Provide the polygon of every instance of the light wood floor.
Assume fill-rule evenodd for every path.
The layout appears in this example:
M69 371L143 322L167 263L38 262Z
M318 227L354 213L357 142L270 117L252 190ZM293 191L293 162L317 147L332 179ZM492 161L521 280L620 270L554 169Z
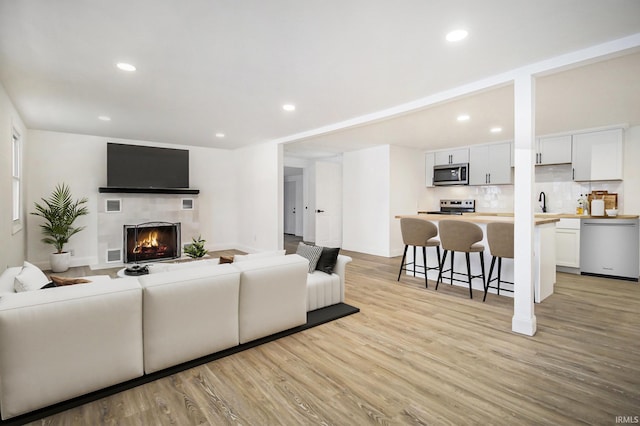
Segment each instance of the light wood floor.
M532 338L511 333L512 299L490 295L484 304L479 291L469 301L467 288L444 285L436 293L432 284L425 290L422 280L406 277L396 283L399 260L347 252L354 260L347 268L346 302L360 308L362 312L47 418L38 423L50 425L116 424L121 425L194 425L198 424L289 425L323 424L342 425L386 424L500 424L509 425L616 424L616 416L640 416L640 285L630 282L559 274L554 295L535 307L539 332ZM288 240L289 250L296 241Z

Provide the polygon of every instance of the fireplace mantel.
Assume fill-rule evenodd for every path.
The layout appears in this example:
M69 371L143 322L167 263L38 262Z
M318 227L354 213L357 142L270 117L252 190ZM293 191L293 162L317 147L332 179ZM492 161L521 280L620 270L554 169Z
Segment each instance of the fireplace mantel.
M188 194L192 195L199 194L199 189L181 188L143 188L121 187L99 187L99 193L117 193L140 194Z

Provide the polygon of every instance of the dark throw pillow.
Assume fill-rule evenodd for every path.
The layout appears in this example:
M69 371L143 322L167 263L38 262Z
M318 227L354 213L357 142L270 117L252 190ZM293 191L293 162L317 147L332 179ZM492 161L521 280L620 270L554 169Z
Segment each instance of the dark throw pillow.
M333 273L335 266L337 262L337 258L340 250L340 248L333 248L323 247L321 255L318 261L316 266L316 270L329 274Z
M315 271L317 263L321 255L322 251L322 247L308 245L300 241L296 253L297 254L309 260L309 267L308 272L312 273Z
M234 257L235 256L220 256L219 260L219 264L233 263Z

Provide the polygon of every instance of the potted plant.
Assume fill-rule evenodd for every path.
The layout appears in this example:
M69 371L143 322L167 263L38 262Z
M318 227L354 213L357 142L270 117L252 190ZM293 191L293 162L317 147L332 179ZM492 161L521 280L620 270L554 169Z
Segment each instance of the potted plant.
M207 253L207 251L204 246L206 240L202 239L200 235L198 238L192 237L192 243L185 245L184 250L186 255L192 258L200 258L204 257Z
M48 199L42 198L42 204L34 202L36 211L30 214L44 218L46 222L40 226L44 237L41 241L47 244L53 245L57 252L50 254L51 271L56 272L63 272L70 268L70 253L63 251L64 245L68 242L71 237L85 228L84 226L74 228L73 224L78 217L89 213L85 205L88 200L86 197L79 200L72 201L70 188L65 183L57 185Z

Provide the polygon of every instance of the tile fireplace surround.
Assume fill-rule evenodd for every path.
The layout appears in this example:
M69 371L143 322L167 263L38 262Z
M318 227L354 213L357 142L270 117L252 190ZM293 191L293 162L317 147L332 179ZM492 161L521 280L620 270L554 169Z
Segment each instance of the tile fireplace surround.
M111 194L100 193L98 200L98 267L111 267L120 265L124 257L123 250L123 225L134 225L147 222L181 222L181 230L182 246L191 242L191 238L199 236L199 215L197 199L197 195L171 194L127 194L123 193Z

